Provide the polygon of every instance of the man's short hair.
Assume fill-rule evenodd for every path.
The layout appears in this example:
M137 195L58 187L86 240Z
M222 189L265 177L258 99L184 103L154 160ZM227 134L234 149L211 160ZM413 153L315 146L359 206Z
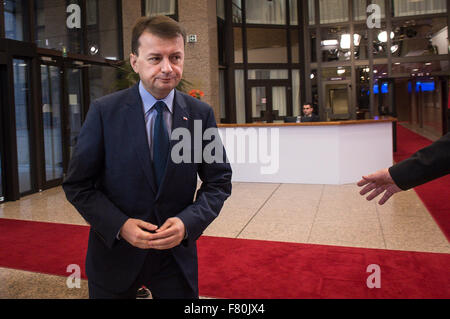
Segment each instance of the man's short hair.
M312 103L308 102L307 102L303 104L303 107L307 105L309 105L313 110L314 108L314 107Z
M185 44L186 38L186 32L184 28L176 21L169 17L165 16L155 16L153 17L142 17L137 20L133 28L132 33L132 37L131 50L133 54L138 55L138 50L140 46L139 39L144 32L148 32L161 38L166 39L172 39L177 37L181 35Z

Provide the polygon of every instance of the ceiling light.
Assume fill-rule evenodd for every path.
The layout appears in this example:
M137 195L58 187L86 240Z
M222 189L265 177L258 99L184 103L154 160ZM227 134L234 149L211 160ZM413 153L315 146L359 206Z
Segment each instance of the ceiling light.
M378 34L378 39L379 41L384 43L387 42L387 32L385 31L383 31ZM393 33L392 31L390 35L391 39L393 39L395 34L394 35L394 31Z
M338 40L334 39L335 40L325 40L321 41L322 46L337 46L339 44Z
M338 69L337 72L337 74L341 75L346 73L346 70L344 69Z
M396 45L391 46L391 52L394 53L399 49L399 45L396 44Z

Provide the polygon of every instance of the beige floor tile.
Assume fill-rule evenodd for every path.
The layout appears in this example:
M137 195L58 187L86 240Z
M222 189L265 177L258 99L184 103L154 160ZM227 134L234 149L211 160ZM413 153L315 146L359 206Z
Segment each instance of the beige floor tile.
M56 276L4 268L0 268L0 282L2 283L0 286L0 299L87 299L89 295L87 281L82 279L80 283L80 288L75 288L69 289L66 282L67 281L67 277Z
M313 226L307 242L312 244L333 245L341 245L353 247L378 248L386 248L382 232L379 223L376 221L369 222L365 220L359 220L352 223L333 224L331 223L321 223L315 222Z
M306 242L310 232L312 222L302 221L292 221L283 220L281 221L256 219L251 222L241 233L238 238L245 239L250 239L274 241L304 243Z
M402 192L397 194L391 198L383 205L377 205L377 210L380 215L394 215L398 216L400 215L404 216L417 217L429 216L430 214L427 210L425 206L418 196L414 190L408 190L410 191Z
M386 243L386 247L389 249L430 252L435 252L450 253L450 244L438 226L430 215L418 217L416 216L394 215L388 215L380 214L380 220L383 233Z
M229 208L225 207L221 212L217 218L211 223L205 231L204 235L208 236L212 236L234 238L238 236L238 235L253 216L257 212L254 210L243 208Z

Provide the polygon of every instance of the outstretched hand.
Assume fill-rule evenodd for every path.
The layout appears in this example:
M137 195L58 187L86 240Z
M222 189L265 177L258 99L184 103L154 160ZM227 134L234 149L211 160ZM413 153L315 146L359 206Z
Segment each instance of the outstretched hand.
M363 196L370 192L372 192L367 196L367 200L372 200L384 192L382 197L379 202L380 205L382 205L393 195L398 192L402 191L395 183L390 175L389 170L386 168L369 175L362 177L364 178L357 183L358 187L366 186L359 192Z

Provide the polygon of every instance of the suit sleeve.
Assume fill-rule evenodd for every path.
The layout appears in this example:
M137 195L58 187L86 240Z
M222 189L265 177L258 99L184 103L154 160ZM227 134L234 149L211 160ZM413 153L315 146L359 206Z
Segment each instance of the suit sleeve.
M198 174L203 183L197 192L196 201L177 215L184 223L188 236L187 241L196 241L202 234L206 228L218 215L226 199L230 196L232 187L231 179L232 175L231 167L226 158L226 153L221 141L219 142L223 151L223 162L216 161L207 164L203 159L201 164L199 165ZM212 109L211 108L206 121L206 129L214 127L217 131L216 138L219 138L217 127ZM206 143L204 141L203 149ZM183 244L187 244L185 241Z
M398 187L403 190L407 190L448 174L450 174L450 133L448 133L429 146L420 150L407 159L389 168L390 175Z
M118 209L96 185L96 183L103 171L104 159L103 128L100 107L94 102L91 106L78 138L78 141L76 146L69 166L68 173L63 183L63 188L67 198L74 206L95 232L105 243L111 249L116 241L116 236L128 217Z

